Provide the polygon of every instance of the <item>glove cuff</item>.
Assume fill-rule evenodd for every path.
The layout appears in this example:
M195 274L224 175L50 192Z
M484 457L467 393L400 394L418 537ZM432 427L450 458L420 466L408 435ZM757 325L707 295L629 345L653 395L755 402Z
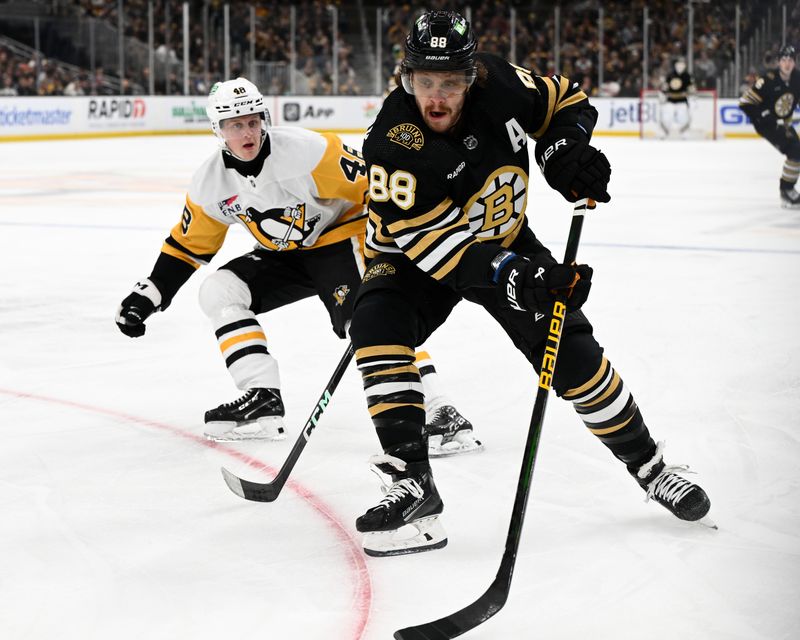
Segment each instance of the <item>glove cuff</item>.
M504 250L497 254L490 264L490 266L492 273L492 282L497 284L499 280L501 271L506 264L517 256L513 251Z
M158 288L153 281L148 278L136 283L133 290L136 293L150 300L153 304L156 310L158 310L162 302L162 296Z

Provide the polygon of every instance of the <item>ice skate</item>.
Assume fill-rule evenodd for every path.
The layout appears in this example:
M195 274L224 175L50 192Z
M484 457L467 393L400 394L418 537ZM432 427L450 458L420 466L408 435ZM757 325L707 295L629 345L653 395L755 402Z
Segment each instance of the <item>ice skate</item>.
M222 442L250 440L281 440L286 437L283 419L285 412L279 389L254 388L248 390L243 396L232 402L223 404L205 413L205 435L207 439Z
M408 465L403 461L392 456L373 456L370 460L373 469L382 479L384 496L380 502L356 520L356 529L363 534L363 548L367 555L378 557L416 553L442 548L447 544L446 534L439 520L443 505L433 481L430 468L426 463L419 465ZM392 484L386 483L381 474L391 476Z
M794 187L790 189L781 189L780 193L781 199L781 206L786 209L800 209L800 195Z
M481 442L474 437L472 423L465 418L451 405L443 405L429 413L426 419L425 429L428 439L429 457L441 457L478 451L482 450L483 446Z
M684 478L681 473L689 473L687 465L669 466L665 465L663 458L664 442L658 442L655 454L652 459L637 469L631 470L640 485L647 493L645 501L652 499L663 506L679 519L698 523L716 529L716 524L707 517L710 507L710 501L704 489Z

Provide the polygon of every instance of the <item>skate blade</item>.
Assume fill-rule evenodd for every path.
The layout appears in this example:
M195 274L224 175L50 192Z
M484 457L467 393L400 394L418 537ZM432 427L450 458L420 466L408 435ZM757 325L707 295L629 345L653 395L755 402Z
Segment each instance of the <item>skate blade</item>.
M417 553L439 549L445 547L448 541L445 530L439 521L439 515L419 519L396 530L364 533L362 545L366 554L373 557L384 557Z
M706 516L694 522L695 523L706 527L714 530L718 530L718 526L710 517Z
M484 448L482 442L469 435L459 440L455 439L443 444L441 442L441 436L434 436L429 438L428 451L430 457L446 457L469 453L480 452Z
M282 417L276 416L274 417L260 418L255 421L237 425L230 422L207 422L204 434L206 439L218 442L257 441L279 441L287 438Z

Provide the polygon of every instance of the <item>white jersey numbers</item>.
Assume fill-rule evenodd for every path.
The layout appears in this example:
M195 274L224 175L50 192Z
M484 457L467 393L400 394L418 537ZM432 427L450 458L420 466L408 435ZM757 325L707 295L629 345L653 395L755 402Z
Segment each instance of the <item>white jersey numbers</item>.
M507 130L512 147L515 153L521 150L527 143L527 135L516 119L512 117L510 120L506 121L505 125Z
M369 179L369 190L370 198L377 202L385 202L390 200L403 210L408 210L414 205L415 197L416 179L411 173L400 170L393 172L390 177L381 165L371 165Z

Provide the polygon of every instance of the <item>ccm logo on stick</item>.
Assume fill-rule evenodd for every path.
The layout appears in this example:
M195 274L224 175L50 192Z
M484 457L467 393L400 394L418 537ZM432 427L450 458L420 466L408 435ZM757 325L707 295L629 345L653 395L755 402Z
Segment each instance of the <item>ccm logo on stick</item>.
M306 440L308 440L315 427L317 426L317 421L324 411L331 399L331 394L327 390L324 395L320 400L311 417L304 427L303 434Z

